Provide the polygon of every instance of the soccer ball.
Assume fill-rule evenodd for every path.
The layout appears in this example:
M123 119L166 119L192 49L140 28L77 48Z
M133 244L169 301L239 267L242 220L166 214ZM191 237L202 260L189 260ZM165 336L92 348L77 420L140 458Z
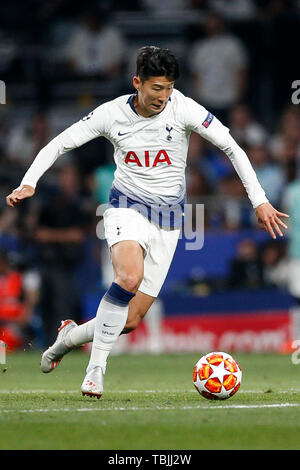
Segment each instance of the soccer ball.
M196 364L193 371L193 382L196 389L200 394L202 396L208 399L218 399L223 400L232 397L238 390L241 384L242 374L241 368L235 359L227 353L223 352L211 352L200 358L200 359Z

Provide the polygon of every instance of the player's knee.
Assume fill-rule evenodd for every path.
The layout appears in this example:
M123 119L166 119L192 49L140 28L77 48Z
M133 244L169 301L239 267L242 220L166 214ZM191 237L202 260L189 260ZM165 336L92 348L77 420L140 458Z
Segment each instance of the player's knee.
M135 293L137 291L140 284L142 280L142 277L135 273L131 274L125 273L121 275L118 275L115 281L120 286L127 291Z

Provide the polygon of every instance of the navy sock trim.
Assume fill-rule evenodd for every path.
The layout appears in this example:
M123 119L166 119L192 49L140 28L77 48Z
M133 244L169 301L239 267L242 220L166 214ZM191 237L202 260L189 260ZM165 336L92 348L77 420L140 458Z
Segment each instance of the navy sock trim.
M116 305L122 306L126 306L135 295L134 293L128 291L117 284L114 281L104 296L105 300Z

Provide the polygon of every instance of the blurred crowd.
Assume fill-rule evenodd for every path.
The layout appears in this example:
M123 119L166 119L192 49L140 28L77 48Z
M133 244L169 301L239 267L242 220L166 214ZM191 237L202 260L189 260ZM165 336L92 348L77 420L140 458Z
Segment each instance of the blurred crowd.
M293 215L288 237L259 247L252 239L246 239L238 246L236 256L228 268L227 288L287 287L296 298L300 298L299 288L288 283L289 260L295 260L295 273L298 277L300 253L300 222L297 210L300 200L299 168L300 156L300 107L291 103L291 84L295 71L289 68L291 58L285 51L285 39L278 39L278 31L287 32L293 37L300 25L300 1L236 0L173 0L167 1L129 0L125 2L114 0L90 1L88 9L80 2L65 0L37 2L33 0L27 2L12 1L7 7L0 20L0 77L7 85L7 102L0 110L0 325L15 346L37 340L42 345L53 341L59 320L70 317L80 322L82 318L82 293L99 289L104 277L101 267L103 243L96 238L97 206L106 202L114 171L112 148L108 142L98 139L61 157L43 177L34 198L13 210L5 206L5 196L17 186L36 155L54 136L102 102L122 94L133 92L130 79L134 73L134 60L139 47L150 43L170 48L179 56L182 73L177 88L206 107L229 128L232 135L247 154L270 202L278 209ZM232 231L257 228L256 218L241 182L228 158L220 151L194 133L191 137L186 177L188 201L205 203L205 226L207 230ZM162 28L165 21L169 33ZM149 28L154 31L148 40ZM44 332L40 338L36 331Z

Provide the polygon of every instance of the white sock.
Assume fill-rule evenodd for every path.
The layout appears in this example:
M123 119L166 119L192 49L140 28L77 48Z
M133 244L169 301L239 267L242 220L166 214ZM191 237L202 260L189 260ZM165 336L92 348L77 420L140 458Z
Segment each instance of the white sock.
M94 334L90 360L87 368L87 372L96 366L101 366L105 374L107 358L124 327L127 321L129 306L129 302L135 294L127 291L119 286L114 282L111 287L101 300L97 313L94 326Z
M93 341L95 324L96 320L96 317L92 319L70 330L70 331L65 340L66 346L70 348L75 348L90 342Z

